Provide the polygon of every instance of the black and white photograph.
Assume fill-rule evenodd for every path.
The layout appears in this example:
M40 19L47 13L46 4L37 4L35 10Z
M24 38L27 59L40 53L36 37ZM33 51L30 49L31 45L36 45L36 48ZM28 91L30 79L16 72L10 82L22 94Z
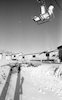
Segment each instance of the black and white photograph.
M0 100L62 100L62 0L0 0Z

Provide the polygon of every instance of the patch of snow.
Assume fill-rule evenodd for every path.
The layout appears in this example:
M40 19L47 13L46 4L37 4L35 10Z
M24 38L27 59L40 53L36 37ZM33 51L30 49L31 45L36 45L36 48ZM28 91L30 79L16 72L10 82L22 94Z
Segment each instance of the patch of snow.
M58 67L59 66L58 70L59 68L61 71L62 68L61 67L62 65L58 64L60 65L56 64L42 64L41 66L35 67L23 68L22 71L23 69L22 73L23 71L25 75L26 80L25 78L26 82L28 81L29 84L32 84L30 85L34 88L33 89L35 88L38 92L42 93L43 91L43 94L46 90L49 91L54 92L54 93L59 95L59 93L62 97L62 80L61 80L59 76L58 78L58 74L59 70L54 74L54 69ZM30 81L31 83L29 83L29 79Z
M17 79L18 74L16 73L14 74L12 74L11 77L9 86L7 92L5 99L6 100L14 100L14 96L16 87Z
M3 66L5 67L0 67L0 96L1 94L6 82L10 69L10 67L8 66Z

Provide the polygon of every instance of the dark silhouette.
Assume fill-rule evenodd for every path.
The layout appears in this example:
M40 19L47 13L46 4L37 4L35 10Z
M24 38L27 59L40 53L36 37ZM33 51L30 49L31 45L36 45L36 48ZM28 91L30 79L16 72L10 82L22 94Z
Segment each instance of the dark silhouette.
M59 54L59 58L61 63L62 61L62 45L58 47L57 48L59 52L58 51Z

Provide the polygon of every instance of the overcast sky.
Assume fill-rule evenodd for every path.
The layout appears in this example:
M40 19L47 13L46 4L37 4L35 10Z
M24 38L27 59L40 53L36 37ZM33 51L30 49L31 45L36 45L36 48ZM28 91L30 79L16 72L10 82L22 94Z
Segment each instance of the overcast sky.
M55 14L55 19L54 19L50 22L39 25L36 24L32 19L33 16L38 15L39 15L40 11L40 7L38 3L37 4L36 0L0 0L0 49L8 50L10 51L19 52L19 51L24 53L28 53L41 51L50 49L54 49L58 46L62 44L62 11L60 11L56 4L54 3L56 2L49 2L52 0L45 0L47 1L46 3L48 7L51 4L49 3L54 4L55 8L54 12Z

